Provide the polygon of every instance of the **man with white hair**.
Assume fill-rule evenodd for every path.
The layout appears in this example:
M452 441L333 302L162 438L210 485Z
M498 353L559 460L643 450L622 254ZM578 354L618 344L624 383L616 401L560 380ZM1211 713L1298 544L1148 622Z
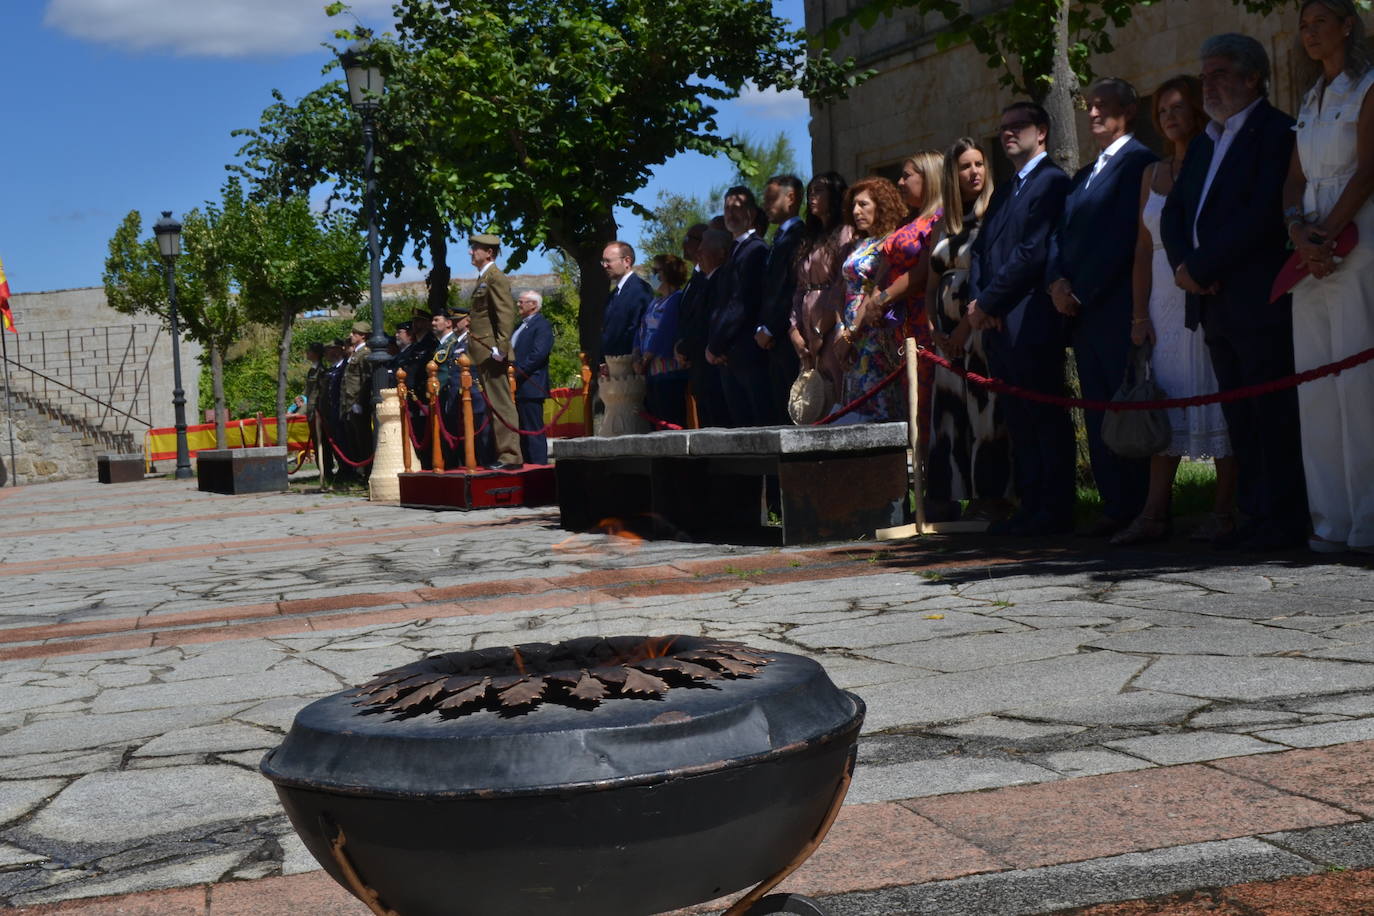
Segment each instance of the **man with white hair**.
M549 394L548 364L554 341L553 329L542 313L542 295L536 290L524 290L518 294L517 303L520 319L511 339L517 385L515 396L520 430L529 432L544 428L544 403ZM536 435L521 434L520 441L523 459L526 464L548 464L547 437L542 434Z
M1212 121L1190 146L1161 218L1161 233L1177 286L1186 292L1186 325L1204 332L1220 389L1225 391L1280 379L1295 371L1290 295L1270 300L1271 286L1287 258L1282 193L1294 146L1293 120L1267 101L1270 66L1263 44L1243 34L1223 34L1208 39L1201 48L1204 109ZM1265 552L1300 545L1307 535L1307 512L1296 394L1292 388L1222 404L1238 472L1238 502L1248 521L1215 541L1217 548Z

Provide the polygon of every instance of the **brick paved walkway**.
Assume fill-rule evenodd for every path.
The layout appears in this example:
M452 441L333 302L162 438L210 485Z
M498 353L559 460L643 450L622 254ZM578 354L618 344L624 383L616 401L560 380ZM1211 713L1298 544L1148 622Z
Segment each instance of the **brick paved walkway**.
M834 914L1042 913L1103 904L1086 913L1369 913L1374 842L1374 579L1366 567L1295 556L1263 559L1216 557L1180 547L1116 554L1067 540L1026 549L973 539L772 551L564 533L551 513L527 510L435 515L328 496L212 497L161 479L116 487L74 482L0 492L0 760L0 901L32 913L361 914L367 910L324 877L291 832L256 764L304 703L429 652L612 632L695 632L813 656L870 706L852 793L831 838L784 887L824 898Z

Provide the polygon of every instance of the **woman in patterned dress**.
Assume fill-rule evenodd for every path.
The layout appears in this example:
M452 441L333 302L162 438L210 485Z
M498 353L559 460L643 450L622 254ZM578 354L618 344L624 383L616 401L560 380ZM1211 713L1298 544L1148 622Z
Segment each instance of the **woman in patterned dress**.
M886 282L887 266L881 250L884 242L906 217L907 209L895 185L885 178L869 177L857 182L847 191L845 211L857 238L842 270L845 286L845 308L835 347L837 355L845 369L840 405L854 401L878 384L900 364L900 338L906 316L898 308L893 312L875 304L871 293ZM904 383L889 384L839 421L851 423L905 420L908 411Z
M815 368L828 380L836 397L840 393L844 372L835 355L835 333L844 304L844 287L841 269L853 243L854 232L845 216L844 203L847 186L841 175L832 171L813 176L807 187L808 213L803 240L798 252L798 275L790 321L790 339L800 358L802 369Z
M951 373L941 371L936 375L932 411L931 440L926 477L929 502L971 500L964 518L1002 518L1009 510L1012 478L1010 442L996 393L966 383ZM943 179L946 213L932 252L926 303L936 351L968 371L990 377L982 332L972 330L966 317L967 291L972 249L994 188L985 150L974 140L965 136L950 146L943 159Z
M931 346L930 326L924 303L927 285L931 239L943 214L941 184L942 154L932 151L923 151L905 160L897 186L909 213L906 221L883 242L882 252L887 268L885 287L874 292L863 308L878 315L891 311L905 316L900 338L913 337L919 346ZM918 420L924 454L928 453L928 433L930 422L934 365L923 361L918 367L919 413Z

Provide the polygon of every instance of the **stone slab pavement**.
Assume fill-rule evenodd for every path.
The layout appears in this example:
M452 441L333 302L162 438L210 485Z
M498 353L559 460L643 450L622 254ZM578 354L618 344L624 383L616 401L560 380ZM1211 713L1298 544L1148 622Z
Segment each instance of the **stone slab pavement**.
M713 635L814 657L869 706L854 783L837 825L821 849L783 888L820 897L835 915L923 913L1374 913L1374 571L1353 559L1215 554L1177 543L1125 553L1070 539L1028 545L970 537L783 550L644 540L627 531L570 535L546 509L433 514L324 494L209 496L182 482L151 480L109 487L81 480L0 491L0 902L27 914L364 914L368 909L328 880L295 837L257 764L305 703L432 652L616 633Z

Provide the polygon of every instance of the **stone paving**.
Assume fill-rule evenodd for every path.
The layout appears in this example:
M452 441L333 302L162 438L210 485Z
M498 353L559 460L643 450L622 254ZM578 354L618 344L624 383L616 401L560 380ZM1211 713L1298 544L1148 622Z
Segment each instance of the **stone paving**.
M1374 574L1354 561L1220 556L1177 545L1119 554L1073 539L1029 547L971 538L781 550L642 540L628 533L568 535L547 510L425 513L328 495L209 496L179 482L155 480L113 487L75 481L0 492L0 904L72 913L363 913L367 909L328 882L292 832L257 764L306 702L428 653L595 634L680 632L743 639L756 646L813 656L869 706L847 810L821 852L784 886L825 898L834 913L1032 913L1374 864Z

